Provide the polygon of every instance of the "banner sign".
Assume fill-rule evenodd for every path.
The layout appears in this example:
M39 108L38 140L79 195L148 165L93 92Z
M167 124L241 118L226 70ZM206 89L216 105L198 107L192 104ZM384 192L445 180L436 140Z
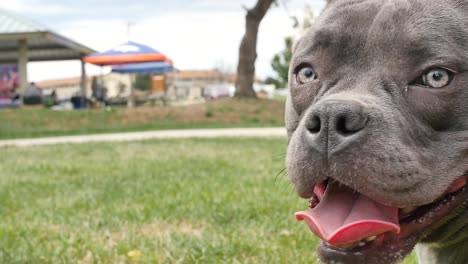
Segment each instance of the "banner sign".
M18 92L17 90L19 86L19 81L18 66L16 65L0 65L0 98L4 99L11 98Z

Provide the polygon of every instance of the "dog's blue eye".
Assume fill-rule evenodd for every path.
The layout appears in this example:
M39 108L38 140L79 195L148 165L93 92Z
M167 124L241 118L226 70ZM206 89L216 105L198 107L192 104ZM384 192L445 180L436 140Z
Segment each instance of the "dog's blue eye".
M316 79L316 75L314 71L311 67L307 66L305 67L304 67L299 70L296 75L296 79L299 84L304 84L312 81Z
M425 73L422 77L422 84L429 87L434 88L442 88L448 85L450 82L452 78L453 73L445 69L441 68L434 68Z

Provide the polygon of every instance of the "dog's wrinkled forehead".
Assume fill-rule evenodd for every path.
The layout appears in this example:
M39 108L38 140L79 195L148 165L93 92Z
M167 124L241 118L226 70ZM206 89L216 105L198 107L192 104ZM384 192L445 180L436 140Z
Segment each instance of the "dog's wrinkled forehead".
M312 29L300 41L295 48L295 58L302 58L314 54L316 58L324 57L324 64L328 61L339 60L341 64L351 63L356 64L369 63L370 58L380 63L384 60L389 62L399 63L401 59L414 60L415 65L422 59L430 57L443 57L448 56L456 58L465 57L465 52L468 41L466 31L468 25L465 14L468 10L468 1L446 0L439 0L433 1L419 0L336 0L329 3L327 7ZM388 60L388 56L393 56L400 59Z

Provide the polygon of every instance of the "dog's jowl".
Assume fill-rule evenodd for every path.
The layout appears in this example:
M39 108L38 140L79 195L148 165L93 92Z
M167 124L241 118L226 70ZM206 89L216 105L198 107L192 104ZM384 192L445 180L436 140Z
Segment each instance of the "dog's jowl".
M468 193L466 185L468 172L468 0L335 0L328 2L327 7L309 32L296 44L290 70L290 93L286 107L286 123L289 139L287 159L288 174L299 196L310 200L310 209L296 213L296 218L305 222L313 233L322 240L317 254L323 263L341 263L380 264L401 262L416 246L420 263L468 264Z

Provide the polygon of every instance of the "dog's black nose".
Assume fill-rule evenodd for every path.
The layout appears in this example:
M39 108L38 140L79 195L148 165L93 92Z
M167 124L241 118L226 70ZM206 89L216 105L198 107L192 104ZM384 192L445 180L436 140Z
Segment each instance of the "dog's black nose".
M318 103L308 114L305 125L306 128L313 147L319 152L324 153L337 151L359 138L359 132L365 130L369 118L364 105L356 101L350 100L328 100Z

